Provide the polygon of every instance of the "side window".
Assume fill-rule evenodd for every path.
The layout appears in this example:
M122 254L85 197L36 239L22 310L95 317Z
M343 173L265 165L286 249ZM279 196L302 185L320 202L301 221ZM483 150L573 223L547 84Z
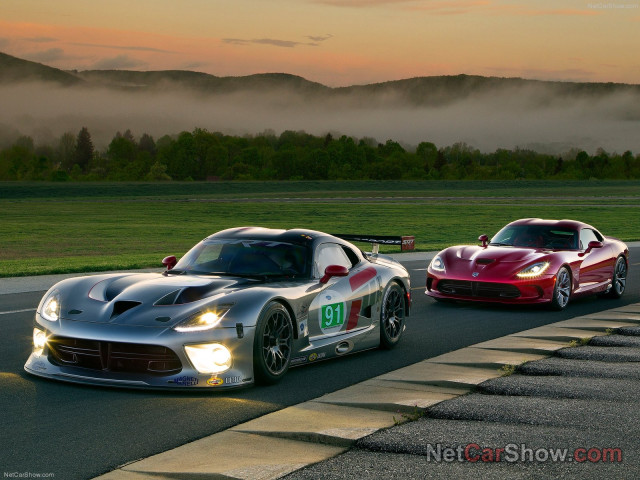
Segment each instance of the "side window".
M342 248L351 263L351 267L348 268L354 267L360 262L360 258L358 256L353 250L348 247L344 246L342 246Z
M580 249L583 250L587 248L589 242L594 241L602 241L602 238L597 238L599 237L593 230L589 229L582 229L580 233Z
M314 261L314 277L318 278L322 277L327 266L332 265L340 265L349 269L352 267L352 263L349 259L340 245L331 243L327 243L319 246L316 250Z

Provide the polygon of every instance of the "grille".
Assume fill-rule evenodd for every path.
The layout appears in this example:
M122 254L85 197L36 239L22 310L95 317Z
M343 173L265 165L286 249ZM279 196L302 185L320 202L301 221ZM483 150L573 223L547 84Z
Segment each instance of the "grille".
M507 284L484 282L464 281L454 280L442 280L437 284L437 288L441 293L460 296L491 298L517 298L521 295L518 288L512 285Z
M55 336L48 340L49 353L48 358L51 363L61 366L73 366L95 370L115 372L140 373L156 376L166 376L178 373L183 369L180 360L172 350L162 346L152 345L99 341Z

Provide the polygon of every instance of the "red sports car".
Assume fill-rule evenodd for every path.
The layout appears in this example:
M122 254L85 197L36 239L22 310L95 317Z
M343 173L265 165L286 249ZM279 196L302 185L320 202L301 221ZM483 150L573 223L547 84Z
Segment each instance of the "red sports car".
M426 294L438 300L459 300L515 304L524 303L548 303L551 308L558 310L564 309L571 298L581 295L601 293L614 298L621 298L626 288L629 251L627 245L615 238L603 236L597 229L585 223L569 220L520 219L505 226L489 241L486 235L479 236L480 246L452 246L438 253L429 264L427 271Z

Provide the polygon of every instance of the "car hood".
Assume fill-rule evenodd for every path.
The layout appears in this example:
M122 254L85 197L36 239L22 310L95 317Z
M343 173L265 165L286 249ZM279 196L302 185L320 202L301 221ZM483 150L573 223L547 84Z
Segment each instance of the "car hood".
M162 327L173 326L187 316L216 303L225 303L222 299L228 294L257 285L264 285L264 282L242 278L231 278L185 275L152 274L110 275L86 285L89 297L78 295L79 284L71 284L63 298L61 317L65 320L112 324Z
M471 276L475 272L484 272L482 277L487 279L487 275L501 277L509 277L528 265L537 261L541 261L547 258L551 252L543 249L488 246L490 247L470 246L456 246L441 252L445 265L447 276L452 275L465 278Z

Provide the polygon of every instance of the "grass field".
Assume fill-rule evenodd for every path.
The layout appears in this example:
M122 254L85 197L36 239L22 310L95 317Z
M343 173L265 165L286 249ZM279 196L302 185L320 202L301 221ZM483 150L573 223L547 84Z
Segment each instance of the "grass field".
M244 183L80 184L0 183L0 276L12 276L161 266L160 260L171 253L179 256L208 234L229 227L251 225L280 228L305 227L328 232L391 235L415 235L417 250L434 250L458 243L474 244L481 233L491 235L507 222L523 217L570 218L589 222L605 233L628 241L640 240L640 182L409 182L252 182ZM388 247L385 251L399 251L398 247Z

